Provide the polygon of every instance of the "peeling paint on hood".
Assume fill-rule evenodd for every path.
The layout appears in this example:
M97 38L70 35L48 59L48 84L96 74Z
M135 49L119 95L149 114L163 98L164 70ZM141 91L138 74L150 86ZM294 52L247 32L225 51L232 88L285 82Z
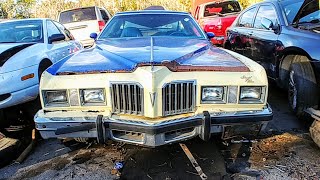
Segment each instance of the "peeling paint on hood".
M250 70L241 61L221 49L213 47L208 40L202 39L195 39L159 37L152 37L153 41L150 41L150 37L140 38L125 38L101 40L97 42L95 47L81 52L69 58L62 60L49 68L47 71L53 75L66 74L80 74L91 73L114 72L133 72L138 66L162 65L166 66L173 71L206 71L226 71L245 72Z

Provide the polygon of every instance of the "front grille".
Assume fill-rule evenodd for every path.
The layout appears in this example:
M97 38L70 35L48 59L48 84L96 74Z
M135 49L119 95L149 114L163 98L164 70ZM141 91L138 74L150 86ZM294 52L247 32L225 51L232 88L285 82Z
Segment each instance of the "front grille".
M141 115L143 114L143 90L139 85L131 83L122 83L120 84L112 84L111 87L111 92L112 102L113 112L116 113L130 114Z
M165 86L162 91L163 97L163 114L164 116L180 114L185 113L192 112L194 111L195 103L196 87L194 82L193 81L190 81L186 82L176 82L170 83Z

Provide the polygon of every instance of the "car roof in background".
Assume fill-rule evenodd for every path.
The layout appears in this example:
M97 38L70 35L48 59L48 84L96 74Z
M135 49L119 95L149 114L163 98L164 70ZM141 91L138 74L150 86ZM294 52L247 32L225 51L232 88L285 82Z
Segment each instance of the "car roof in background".
M174 14L187 15L191 15L187 12L172 11L164 10L141 10L137 11L132 11L120 12L115 15L127 15L142 14Z
M95 8L95 7L99 8L103 8L104 7L94 6L83 6L85 7L80 7L68 9L61 11L60 12L60 13L69 11L82 9L91 8Z
M35 20L42 21L47 20L51 20L47 18L28 18L26 19L9 19L2 21L0 19L0 23L7 22L5 23L10 22L25 21Z

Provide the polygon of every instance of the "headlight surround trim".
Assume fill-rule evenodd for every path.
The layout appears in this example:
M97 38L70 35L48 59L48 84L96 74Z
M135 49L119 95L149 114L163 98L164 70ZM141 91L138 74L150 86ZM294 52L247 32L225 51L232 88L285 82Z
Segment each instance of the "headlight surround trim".
M42 90L42 94L43 98L42 96L43 102L45 107L66 107L70 106L69 101L68 91L65 89L60 89L56 90ZM49 94L51 93L62 93L64 94L63 98L64 96L63 100L56 102L50 102L49 99ZM58 97L57 95L56 97Z
M106 95L105 88L87 88L85 89L79 89L80 99L82 107L83 106L93 106L106 105ZM102 95L102 99L100 101L94 100L91 101L86 99L85 94L86 96L86 91L92 91L90 92L96 91L100 91Z
M226 104L227 96L227 86L201 86L201 104ZM211 99L205 100L204 93L205 90L209 90L212 89L218 90L219 93L221 93L220 98L215 99Z
M265 102L266 92L266 87L264 86L240 86L239 95L239 104L263 104ZM251 94L248 93L257 93L255 94L259 97L256 97L255 99L254 94L249 95ZM244 91L246 91L247 94L244 98L243 96ZM256 92L252 91L255 90L256 90ZM249 98L247 99L243 99L245 98ZM251 92L250 91L251 89Z

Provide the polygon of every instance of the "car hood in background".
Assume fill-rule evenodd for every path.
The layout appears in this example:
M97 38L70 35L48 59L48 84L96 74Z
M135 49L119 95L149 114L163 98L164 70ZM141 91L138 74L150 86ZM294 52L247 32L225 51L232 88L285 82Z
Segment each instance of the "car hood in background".
M249 68L238 59L226 52L218 48L213 47L208 40L204 39L171 38L169 37L149 37L143 38L140 37L136 38L122 38L102 40L97 41L96 47L81 52L71 57L60 61L47 70L50 73L54 75L73 74L99 73L112 72L131 72L140 66L146 66L157 65L166 66L172 71L221 71L244 72L249 71Z
M8 60L17 53L26 48L34 44L35 43L0 43L0 67Z

